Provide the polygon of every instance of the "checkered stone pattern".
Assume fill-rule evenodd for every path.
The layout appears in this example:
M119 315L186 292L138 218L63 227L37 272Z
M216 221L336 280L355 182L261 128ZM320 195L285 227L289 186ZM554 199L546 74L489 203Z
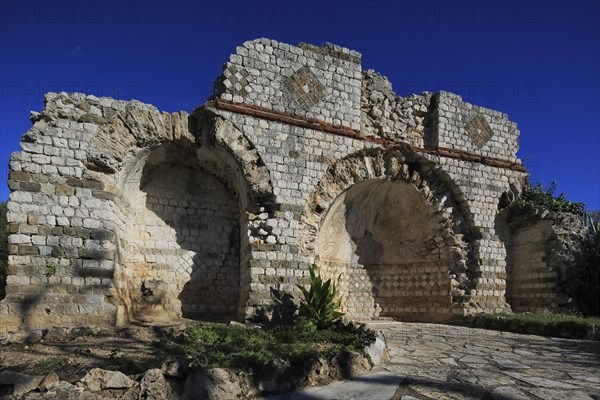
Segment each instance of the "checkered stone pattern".
M421 260L398 264L375 264L361 265L349 263L341 263L329 262L322 266L321 274L336 281L338 288L343 295L342 300L342 311L356 319L368 319L380 317L404 317L408 316L417 317L420 313L440 316L450 313L449 303L450 299L449 295L450 285L446 266L436 261Z
M378 308L372 295L373 285L371 278L367 269L360 265L348 263L328 262L321 266L321 274L325 277L334 281L340 293L342 293L342 311L356 318L370 319L378 316Z
M326 97L326 87L320 83L318 79L307 66L303 66L288 78L283 81L283 91L290 107L296 109L307 111Z
M474 145L478 148L482 148L494 135L493 131L482 114L476 114L465 126L465 130L472 140Z
M250 87L247 79L249 74L245 68L237 66L233 64L228 64L227 68L224 70L222 79L221 84L224 88L227 91L233 95L244 97L248 95Z
M448 272L445 266L434 261L423 261L419 262L411 262L404 264L370 266L369 270L373 284L376 289L373 296L381 306L383 316L396 316L407 315L414 312L413 307L426 308L429 314L435 314L448 313L449 290L450 286L448 276Z
M354 266L349 266L341 282L345 289L344 293L347 298L347 307L346 312L351 315L356 315L368 319L379 316L373 293L374 285L367 269L361 268L361 266Z
M518 139L519 131L516 124L509 120L506 114L465 102L459 95L442 91L435 95L437 103L437 112L432 127L429 146L470 152L477 155L496 158L512 162L521 163L516 154L519 147Z
M213 98L236 103L240 103L289 114L357 130L361 130L361 94L362 78L359 52L333 45L327 45L320 47L304 45L300 47L265 38L260 38L244 43L236 48L236 53L231 55L226 68L244 69L248 72L246 89L247 95L242 95L220 84L216 85ZM220 81L229 81L229 78L222 75Z

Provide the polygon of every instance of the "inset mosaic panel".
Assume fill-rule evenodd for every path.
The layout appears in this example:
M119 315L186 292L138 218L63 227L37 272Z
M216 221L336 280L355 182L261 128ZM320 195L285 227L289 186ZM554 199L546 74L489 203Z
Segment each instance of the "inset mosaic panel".
M307 66L302 67L289 77L283 81L283 90L286 94L289 100L289 106L296 109L307 111L324 98L326 94L326 88L318 79Z
M238 95L244 97L248 94L247 88L249 83L247 77L249 74L245 68L241 68L234 65L230 65L223 71L223 80L221 84L223 85L226 91L232 95Z
M477 114L463 127L472 140L473 144L478 148L482 148L494 135L493 131L482 114Z

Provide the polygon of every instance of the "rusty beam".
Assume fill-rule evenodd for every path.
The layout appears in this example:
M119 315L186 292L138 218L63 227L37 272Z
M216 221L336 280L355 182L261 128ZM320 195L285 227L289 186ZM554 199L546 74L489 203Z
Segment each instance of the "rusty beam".
M321 121L300 117L258 106L232 102L223 100L214 100L206 103L201 107L206 108L213 108L267 120L320 131L350 138L357 140L375 143L380 145L387 149L396 149L402 151L407 151L417 153L422 153L466 161L479 163L493 167L513 170L521 172L527 172L525 167L521 164L498 158L479 155L461 150L439 147L435 148L429 147L421 148L404 142L391 140L378 137L366 136L357 130L342 126L335 125Z

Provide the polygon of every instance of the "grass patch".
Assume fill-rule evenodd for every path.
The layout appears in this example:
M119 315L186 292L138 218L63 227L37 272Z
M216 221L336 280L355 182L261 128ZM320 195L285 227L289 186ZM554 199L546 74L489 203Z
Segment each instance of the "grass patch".
M71 364L70 363L69 358L65 356L52 356L36 362L30 367L31 373L40 375L48 373L50 371L59 370Z
M113 349L109 355L108 359L105 361L106 365L106 369L116 370L130 374L136 374L144 372L149 369L155 367L158 362L160 364L161 358L152 356L152 354L147 354L139 355L128 353L121 353L118 349Z
M235 368L258 369L269 361L278 359L288 361L292 365L300 365L310 359L321 357L331 358L337 353L342 350L362 352L364 347L375 340L375 333L368 330L353 330L345 328L336 327L320 330L300 325L277 327L269 329L257 328L219 324L189 326L181 335L164 339L177 344L178 352L187 354L192 357L192 365L193 369L204 368Z
M486 314L478 315L475 320L476 327L489 329L493 329L517 333L534 334L543 336L547 336L567 338L600 340L600 317L583 317L571 314L545 313L518 313L508 314L502 313L500 314Z

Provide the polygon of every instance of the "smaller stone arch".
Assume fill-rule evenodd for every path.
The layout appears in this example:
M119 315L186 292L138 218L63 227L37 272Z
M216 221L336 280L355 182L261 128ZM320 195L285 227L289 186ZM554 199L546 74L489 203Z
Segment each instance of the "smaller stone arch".
M350 156L332 165L316 187L305 210L303 248L307 257L314 257L325 275L339 280L345 311L354 318L367 319L386 316L414 320L433 321L450 319L453 311L467 299L473 284L468 269L470 230L464 215L464 206L456 201L447 178L426 159L396 150L370 149Z

